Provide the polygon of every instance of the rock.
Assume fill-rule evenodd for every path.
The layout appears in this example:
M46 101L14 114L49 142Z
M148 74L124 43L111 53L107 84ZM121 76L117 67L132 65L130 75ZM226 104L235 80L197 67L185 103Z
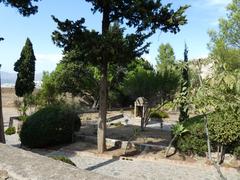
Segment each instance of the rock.
M224 164L228 166L237 168L240 167L240 163L236 158L235 156L230 154L226 154L224 160Z
M9 178L8 173L8 172L4 170L0 170L0 180L5 180Z

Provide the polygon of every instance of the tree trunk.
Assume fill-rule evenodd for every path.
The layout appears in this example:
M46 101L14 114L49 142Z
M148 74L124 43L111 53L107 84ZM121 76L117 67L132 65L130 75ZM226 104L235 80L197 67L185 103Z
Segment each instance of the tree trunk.
M99 153L103 153L106 149L105 133L106 131L106 124L107 106L107 65L105 65L105 66L102 70L102 75L100 85L100 114L99 112L100 116L98 123L98 151Z
M208 159L211 160L212 160L211 153L211 146L209 134L208 125L208 119L206 114L204 114L205 127L206 137L207 135L207 140L208 154Z
M170 142L165 154L165 157L168 157L168 153L171 147L172 147L172 143L174 142L177 137L177 135L174 135L174 136Z
M219 164L222 164L224 162L225 154L225 148L223 144L221 144L221 154Z
M220 157L219 153L220 149L220 145L218 143L217 148L217 162L220 162Z
M97 138L98 144L98 151L99 153L103 153L106 149L105 133L106 129L106 125L107 105L107 80L108 68L107 70L108 64L108 60L106 56L105 51L107 51L104 46L104 48L102 52L102 56L101 73L100 92L100 103L99 101L100 108L99 106L100 113L99 111L100 117L98 123L98 140ZM103 1L103 10L102 29L102 34L103 36L107 34L109 30L110 25L109 14L109 1Z
M5 143L4 127L3 115L2 108L2 99L1 84L1 74L0 77L0 143ZM1 68L1 64L0 66Z

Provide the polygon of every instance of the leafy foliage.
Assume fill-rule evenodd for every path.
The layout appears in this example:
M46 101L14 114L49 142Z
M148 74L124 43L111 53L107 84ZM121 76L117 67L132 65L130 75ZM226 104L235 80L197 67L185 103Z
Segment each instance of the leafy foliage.
M219 29L220 35L224 37L226 43L234 48L240 48L240 38L239 31L240 27L239 23L240 11L239 9L240 5L240 1L238 0L232 0L232 4L231 2L227 7L228 12L229 12L227 17L228 18L224 19L223 18L219 20L219 25L220 31Z
M157 118L161 119L163 118L167 118L170 116L164 111L157 111L157 112L153 110L154 111L150 113L150 118Z
M178 123L174 125L173 125L171 129L171 130L173 134L173 135L180 136L187 132L188 132L188 128L187 130L183 125L183 124Z
M16 128L14 127L10 127L6 129L5 132L6 135L12 135L16 133Z
M240 141L240 120L239 115L236 115L236 113L232 112L233 113L229 112L214 112L209 118L209 125L210 135L211 139L219 144L228 145L229 145L234 142L239 141Z
M138 64L134 69L127 72L124 79L122 86L124 94L130 97L132 101L139 97L144 97L148 99L152 98L153 97L157 94L159 86L157 77L155 72L153 68L151 69L147 67L147 69L144 69L144 65ZM149 63L145 61L147 65L147 63ZM140 61L142 60L137 60Z
M235 18L239 16L239 0L234 0L229 6L228 9L230 13L227 18L220 20L219 28L219 32L213 31L209 32L211 39L209 46L211 51L212 64L211 75L202 81L200 77L201 87L192 90L192 96L191 100L199 114L204 114L205 120L209 118L207 125L209 125L210 136L213 147L217 142L217 145L222 147L222 149L230 149L233 143L239 141L239 137L237 132L239 132L238 118L239 114L240 86L239 75L240 77L239 64L239 49L236 41L234 42L232 38L234 38L239 35L234 33L235 28L239 28L238 23ZM229 32L226 32L232 28L231 38ZM234 11L229 7L235 7ZM225 153L222 150L222 155Z
M159 96L161 96L161 103L165 102L166 101L172 100L178 88L180 81L180 73L177 65L175 62L175 57L173 49L169 43L165 44L161 44L158 51L159 54L158 54L156 59L157 63L157 68L156 66L158 79L159 87Z
M240 13L239 7L240 1L238 0L233 0L227 7L227 9L228 13L226 18L223 18L219 20L219 30L218 32L211 30L209 34L211 38L211 42L209 43L209 47L211 51L213 56L219 60L220 60L226 64L224 65L230 69L239 69L240 65L240 55L239 57L240 41L239 39L240 37L239 33L240 29L239 21Z
M166 44L162 44L160 45L158 50L158 54L156 58L157 64L157 69L161 71L161 69L166 69L169 65L173 65L175 60L174 50L173 50L172 46L168 43Z
M170 142L165 154L165 157L168 157L168 153L172 145L177 139L183 135L188 132L188 128L187 130L183 125L183 124L178 123L176 124L171 127L171 131L174 136Z
M43 72L42 82L41 87L38 93L37 94L37 104L41 106L44 106L52 104L56 104L58 101L57 97L58 95L57 87L53 73Z
M74 96L79 95L83 96L83 95L87 94L91 95L96 98L98 95L98 91L99 71L92 66L88 66L83 64L79 64L82 62L72 62L68 60L65 59L66 57L58 65L56 69L53 74L55 82L56 82L57 91L60 93L64 93L68 92L74 95Z
M24 95L31 94L33 91L35 86L34 81L35 65L35 61L36 59L33 50L32 44L30 40L30 39L27 38L26 42L22 50L21 55L19 61L18 59L14 65L14 69L17 73L18 71L15 87L16 95L20 97L23 97Z
M125 20L127 26L136 28L136 33L139 33L148 29L150 34L155 33L156 30L159 29L164 32L168 32L169 31L173 33L177 33L180 29L179 28L180 25L184 25L187 21L185 16L183 15L188 6L183 6L175 11L171 8L171 4L163 5L160 0L155 1L153 0L147 1L141 0L137 2L133 0L129 1L126 0L122 1L113 1L109 2L107 1L89 0L85 0L93 5L93 12L98 11L102 13L107 9L111 10L108 17L110 22L118 21L123 24Z
M180 152L185 153L189 155L194 154L205 155L205 152L207 152L207 148L206 135L204 129L204 124L202 118L202 116L198 116L191 118L188 120L183 122L183 126L189 131L178 138L177 139L175 143L175 146Z
M178 69L177 65L170 65L165 69L163 69L157 72L157 76L159 87L159 95L161 98L161 103L165 102L166 101L172 101L175 96L175 95L179 89L180 81L179 69Z
M74 131L78 131L80 127L80 120L77 114L68 108L54 105L56 106L49 106L41 109L27 118L27 119L23 124L20 134L21 143L25 146L32 148L51 146L66 143L72 142L73 138Z
M189 108L189 104L188 100L189 96L189 89L190 83L189 76L188 59L188 50L186 45L185 43L184 58L184 65L182 71L182 78L180 94L180 106L179 108L180 112L179 121L181 122L188 119L189 117L188 112Z

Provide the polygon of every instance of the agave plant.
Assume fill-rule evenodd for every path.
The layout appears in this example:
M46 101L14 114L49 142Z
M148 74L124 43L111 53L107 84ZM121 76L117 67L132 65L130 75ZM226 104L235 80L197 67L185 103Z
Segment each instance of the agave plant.
M173 142L177 139L177 137L181 136L185 133L189 131L182 125L184 124L178 123L174 125L173 125L171 129L172 129L172 132L174 136L170 142L166 152L165 155L165 157L168 157L168 153L171 147Z

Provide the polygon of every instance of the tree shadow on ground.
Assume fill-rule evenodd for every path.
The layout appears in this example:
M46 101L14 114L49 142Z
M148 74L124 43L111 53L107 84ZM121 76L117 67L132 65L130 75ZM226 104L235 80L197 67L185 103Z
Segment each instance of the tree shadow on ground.
M106 161L100 163L89 167L84 170L92 171L99 168L110 164L114 162L119 160L119 158L113 158L111 159L110 159Z

